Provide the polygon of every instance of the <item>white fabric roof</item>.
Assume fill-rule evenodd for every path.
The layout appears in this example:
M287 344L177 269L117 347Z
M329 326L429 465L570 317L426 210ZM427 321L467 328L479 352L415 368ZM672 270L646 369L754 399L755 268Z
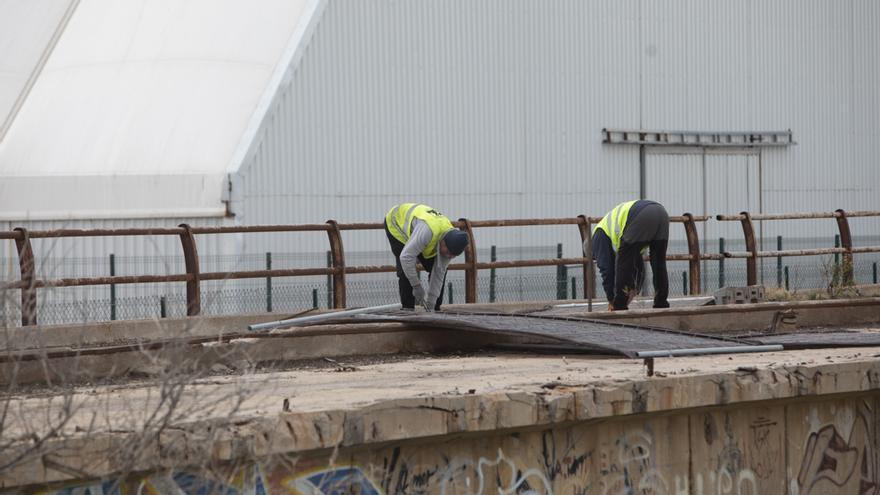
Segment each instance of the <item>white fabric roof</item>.
M56 42L0 143L0 215L3 219L204 215L223 214L222 191L224 176L254 119L261 119L258 110L275 74L286 69L287 57L315 0L125 0L95 0L63 1L0 0L0 115L7 115L20 95L66 10L73 11ZM10 58L4 46L24 46L29 48ZM43 8L42 16L35 16L35 3ZM9 32L3 28L20 26Z

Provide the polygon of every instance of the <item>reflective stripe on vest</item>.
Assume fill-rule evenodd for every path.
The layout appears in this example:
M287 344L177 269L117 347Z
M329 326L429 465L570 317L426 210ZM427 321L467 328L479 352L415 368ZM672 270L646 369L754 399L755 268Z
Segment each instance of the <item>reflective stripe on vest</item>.
M404 244L408 242L412 229L412 223L414 218L424 221L430 228L432 232L432 239L420 254L427 259L436 257L438 243L445 233L454 228L450 220L429 206L415 203L405 203L393 207L386 215L386 222L393 237Z
M623 231L624 231L630 210L637 200L625 202L618 205L607 214L603 218L596 227L596 229L602 229L612 242L612 247L616 253L619 249Z

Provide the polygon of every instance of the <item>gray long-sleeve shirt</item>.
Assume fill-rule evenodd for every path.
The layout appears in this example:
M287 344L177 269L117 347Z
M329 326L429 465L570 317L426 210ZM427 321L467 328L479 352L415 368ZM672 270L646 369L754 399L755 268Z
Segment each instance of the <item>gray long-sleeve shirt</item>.
M426 222L416 218L412 222L412 232L400 255L400 261L403 271L413 287L421 284L416 267L417 258L430 242L433 236L433 232ZM446 257L441 254L439 248L435 258L426 293L426 303L429 308L434 308L442 288L448 266L452 258Z

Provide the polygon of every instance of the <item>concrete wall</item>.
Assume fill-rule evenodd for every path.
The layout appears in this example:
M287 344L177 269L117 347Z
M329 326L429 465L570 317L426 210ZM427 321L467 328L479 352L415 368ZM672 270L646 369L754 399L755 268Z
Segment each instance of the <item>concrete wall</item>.
M114 480L57 487L44 493L221 493L378 494L382 493L563 494L880 494L880 462L877 429L880 424L880 397L877 393L833 399L782 403L768 402L689 411L667 415L647 414L612 420L594 420L540 430L503 432L480 436L436 438L372 448L328 452L300 457L286 456L211 469L161 471L120 484Z

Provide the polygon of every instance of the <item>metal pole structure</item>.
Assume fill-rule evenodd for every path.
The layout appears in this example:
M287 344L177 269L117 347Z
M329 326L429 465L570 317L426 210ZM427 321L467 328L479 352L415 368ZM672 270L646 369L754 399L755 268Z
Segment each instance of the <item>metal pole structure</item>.
M166 318L167 316L167 310L166 297L161 295L160 300L160 317L162 318Z
M339 309L346 308L346 289L345 266L345 259L344 250L339 225L335 220L329 220L325 223L329 224L328 237L331 248L332 264L334 271L332 276L333 282L333 307Z
M272 280L271 276L266 276L266 306L267 312L273 312L272 297ZM266 270L271 270L272 265L272 261L271 252L266 252Z
M490 271L489 286L489 302L494 304L496 297L496 269L491 267ZM492 245L490 249L490 261L493 262L497 261L497 250L495 245Z
M684 212L683 216L685 220L683 223L685 229L688 246L688 250L690 258L689 265L690 295L696 295L702 291L701 284L701 275L699 239L695 222L692 214Z
M725 261L723 257L719 259L719 289L725 287ZM719 239L719 252L723 255L725 248L725 239L721 236Z
M181 241L187 275L186 291L187 293L187 316L195 316L200 314L201 305L200 300L200 275L199 260L193 230L188 224L179 224L183 231L179 236Z
M579 215L579 230L581 237L582 244L586 261L583 271L584 281L584 288L585 296L588 302L588 312L592 312L592 301L594 297L595 288L594 279L595 279L592 252L591 225L589 217L585 215Z
M671 357L691 355L725 354L732 353L746 353L769 352L782 351L784 346L778 344L774 345L765 345L717 347L682 349L661 350L653 351L640 351L635 354L640 358L663 357Z
M394 304L338 311L318 315L314 315L275 321L251 325L247 326L250 331L263 331L286 327L301 325L305 323L313 323L340 317L366 313L397 310L402 307L400 303L394 303Z
M478 261L477 256L477 250L475 238L470 220L466 218L459 218L459 229L468 234L469 242L465 249L465 303L477 303L477 283L478 272L476 265Z
M333 277L331 274L327 274L326 278L327 304L327 308L333 308ZM326 253L326 266L331 269L333 262L332 253L328 250Z
M782 257L777 255L777 265L776 269L777 275L777 287L782 287ZM778 234L777 239L777 251L782 251L782 236Z
M688 289L687 291L688 283L688 273L685 271L683 271L682 274L683 289L682 292L684 296L688 295Z
M751 286L757 284L757 258L758 248L756 243L752 221L750 214L745 211L741 213L741 222L745 241L746 249L751 255L746 259L747 269L747 285Z
M788 291L790 290L789 279L789 267L785 265L784 270L785 290Z
M115 284L110 284L110 317L111 321L116 320L116 288ZM112 252L109 256L110 272L110 276L112 277L116 275L115 264L115 256Z
M571 299L577 299L577 298L576 277L571 277Z
M557 265L557 288L556 299L558 300L567 298L567 292L566 267L563 265ZM557 243L557 259L561 259L563 256L563 247L561 243Z
M448 303L450 304L454 304L453 291L453 284L450 282L448 285Z
M20 227L13 229L19 233L15 240L18 253L21 281L24 285L21 289L21 322L22 326L29 326L37 324L37 292L36 287L35 260L28 230Z
M838 225L841 244L845 250L843 258L844 264L840 279L843 285L852 285L854 282L854 275L853 271L854 267L852 252L853 245L851 233L849 227L846 212L842 209L835 210L835 215Z

